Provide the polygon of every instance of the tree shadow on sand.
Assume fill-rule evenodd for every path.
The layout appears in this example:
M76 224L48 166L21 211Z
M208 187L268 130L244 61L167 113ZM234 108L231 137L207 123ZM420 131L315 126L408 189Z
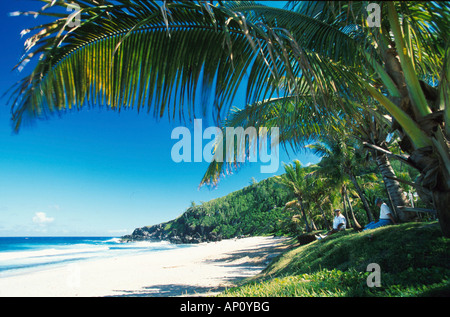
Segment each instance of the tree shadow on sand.
M215 287L211 286L198 286L194 285L174 284L164 284L162 285L154 285L137 290L115 290L120 294L108 296L111 297L167 297L190 296L211 296L221 292L227 288L224 286Z
M277 245L263 245L257 248L249 249L245 249L225 254L220 259L206 260L206 262L221 264L225 266L261 266L265 267L269 262L282 253L288 249L292 247L292 245L282 243Z
M220 266L236 268L236 270L240 272L239 276L230 277L223 279L223 284L216 286L191 285L183 284L164 284L147 286L137 290L115 290L118 295L110 295L114 297L167 297L190 296L212 296L221 292L235 285L247 277L253 276L257 274L274 258L292 246L285 243L276 244L268 243L256 248L236 251L223 254L220 258L212 259L205 259L204 263L210 263L216 266Z

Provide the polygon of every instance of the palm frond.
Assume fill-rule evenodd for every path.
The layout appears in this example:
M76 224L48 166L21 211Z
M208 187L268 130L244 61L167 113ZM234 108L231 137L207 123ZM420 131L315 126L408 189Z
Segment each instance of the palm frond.
M77 0L72 2L80 7L81 25L68 27L75 13L49 13L52 8L67 8L64 1L40 0L47 4L36 14L54 16L57 20L23 32L36 31L26 42L27 53L22 62L32 59L39 59L35 70L14 87L12 111L16 130L26 115L30 117L44 117L52 113L74 108L79 109L86 105L103 105L113 109L134 108L147 110L155 115L181 119L187 114L194 117L200 100L203 113L212 108L216 119L224 117L245 75L248 73L247 104L271 98L282 84L290 89L284 90L284 96L296 90L298 95L302 88L296 85L296 78L304 77L319 87L315 94L325 103L332 90L350 94L357 79L351 69L356 42L347 33L302 14L272 8L246 1L217 6L204 2L171 2L162 4L156 1L115 1ZM338 46L331 43L345 43Z
M12 111L17 130L25 114L38 117L57 111L74 108L79 109L86 105L102 105L115 109L130 108L145 109L157 116L167 115L172 118L184 118L186 112L193 116L199 97L204 111L212 98L213 108L218 116L236 93L246 71L252 65L257 68L260 62L234 16L228 16L222 11L206 3L198 4L190 2L159 4L155 1L118 1L113 4L104 0L101 5L96 0L74 1L81 9L81 24L70 29L68 25L73 15L64 15L56 21L37 28L38 32L25 42L29 51L22 62L41 55L33 72L16 85ZM45 9L66 6L64 1L51 1ZM38 14L47 15L51 14L44 11Z
M277 128L279 137L278 140L285 150L291 149L296 152L302 149L303 145L318 139L320 135L325 134L334 127L334 119L338 114L332 114L333 109L325 106L319 106L315 104L313 99L309 93L309 87L305 86L302 97L296 95L266 100L249 105L242 109L234 107L223 124L222 131L223 138L216 144L216 148L220 148L224 150L216 152L222 157L216 157L210 164L201 181L200 186L207 184L215 186L222 175L229 174L242 165L244 161L238 161L237 157L245 157L247 162L251 154L250 149L251 146L256 146L258 141L257 137L250 139L246 143L244 139L239 142L233 142L234 147L230 150L226 134L226 128L242 127L243 129L254 128L258 131L266 128L269 136L272 128ZM234 161L224 164L223 159L225 151L231 151L234 153Z

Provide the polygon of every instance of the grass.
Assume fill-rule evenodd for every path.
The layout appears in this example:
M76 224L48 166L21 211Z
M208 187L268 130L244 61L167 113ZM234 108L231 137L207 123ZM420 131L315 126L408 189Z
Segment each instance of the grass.
M450 296L450 239L442 237L438 223L410 223L384 227L359 233L352 230L347 230L302 246L294 247L275 259L262 273L239 286L228 290L220 295L243 297L251 296L266 297L291 296L349 297L372 296L393 297ZM380 287L367 287L367 280L372 278L371 272L367 272L367 266L371 263L377 263L380 267Z

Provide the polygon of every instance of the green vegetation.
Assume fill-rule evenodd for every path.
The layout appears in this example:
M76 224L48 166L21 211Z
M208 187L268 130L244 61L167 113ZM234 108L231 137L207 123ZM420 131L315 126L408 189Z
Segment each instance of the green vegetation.
M283 211L284 204L292 197L284 189L277 185L273 179L269 178L258 183L256 183L222 197L197 205L194 203L178 218L165 224L164 228L168 235L178 235L180 236L191 235L195 232L202 234L211 233L222 238L232 238L237 236L258 235L268 235L270 234L281 235L290 233L285 224L290 223L290 214Z
M358 233L353 230L348 230L309 244L295 247L278 257L259 275L247 281L238 287L227 290L220 296L412 296L450 296L450 239L443 237L436 222L430 223L410 223L385 227ZM367 279L371 273L366 271L369 263L376 263L380 265L381 273L380 277L381 287L367 287Z

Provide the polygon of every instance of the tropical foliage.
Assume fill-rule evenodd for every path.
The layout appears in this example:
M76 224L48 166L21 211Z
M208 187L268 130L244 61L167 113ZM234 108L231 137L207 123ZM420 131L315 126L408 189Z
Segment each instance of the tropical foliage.
M164 224L164 229L165 233L168 237L181 236L179 237L189 236L194 237L198 234L208 240L208 236L212 236L224 239L245 236L270 235L268 234L282 235L299 233L295 229L291 227L290 213L286 213L283 209L284 206L292 197L289 193L283 190L274 180L270 178L251 185L222 197L206 202L199 204L194 204L185 211L182 215L175 219Z
M323 128L327 121L332 124L331 116L351 127L351 133L379 152L374 156L382 173L391 199L395 200L395 206L409 206L387 159L386 153L393 154L379 146L386 142L386 136L380 139L380 127L384 120L383 113L388 115L389 131L399 131L401 140L400 145L404 155L398 157L419 170L421 174L414 184L423 198L437 210L444 235L450 235L448 217L450 155L445 114L448 107L448 47L442 40L448 33L449 8L447 3L427 5L399 3L384 3L380 17L384 17L379 28L366 27L365 5L361 2L346 4L339 8L328 2L318 2L314 3L296 2L293 6L295 13L300 13L326 24L322 30L338 30L349 37L340 38L340 43L331 34L327 39L332 39L335 49L333 56L316 46L313 52L330 62L339 61L339 72L324 62L303 59L294 53L300 47L306 52L309 44L315 42L308 35L299 35L294 32L296 21L290 24L291 36L283 47L295 56L291 59L280 53L278 57L286 64L293 65L307 63L310 67L309 72L288 73L277 87L282 87L288 96L281 99L270 99L248 106L234 114L232 118L243 118L257 126L276 125L281 127L283 137L281 141L298 147L313 135L327 135L328 129L318 130L320 126L315 120L320 117ZM205 176L204 182L217 179L219 168L210 167ZM365 124L370 123L371 118L376 118L377 130L363 130ZM343 46L354 48L351 61L347 61L347 52ZM356 73L358 78L344 77L343 69ZM406 221L411 219L411 215L400 210L400 219ZM302 120L285 123L285 118L302 117ZM331 84L331 88L321 89L322 83ZM355 67L354 61L360 61L360 67ZM310 90L308 95L305 90L305 82ZM258 16L259 8L251 11ZM374 99L363 96L364 91ZM259 16L261 20L266 17L262 12ZM350 80L354 86L346 87ZM340 75L341 81L336 80Z
M300 161L296 160L294 162L295 165L285 165L285 169L286 173L281 176L276 176L275 178L278 182L284 186L294 195L296 200L295 204L299 206L301 211L302 216L305 226L307 232L311 232L313 226L309 224L305 208L303 202L304 196L304 192L306 188L306 170L301 167Z
M366 233L342 232L320 241L299 247L294 247L272 262L261 274L246 281L239 286L226 291L219 296L248 297L252 296L265 297L312 297L431 297L435 296L446 297L450 294L450 268L448 258L448 251L450 240L442 237L438 224L408 223L395 227L391 226L377 229ZM379 287L368 287L367 281L373 281L371 275L366 269L370 263L378 263L382 269Z
M390 131L399 131L401 156L421 173L412 185L437 211L443 234L450 237L450 200L449 101L450 53L448 42L450 9L447 2L379 2L379 26L368 27L367 1L337 2L291 2L286 9L272 8L252 1L208 2L166 2L133 0L73 0L72 4L81 10L68 14L65 0L40 0L46 4L37 14L53 17L54 21L22 32L32 34L26 41L27 52L18 67L32 59L37 61L33 71L12 89L12 114L17 131L24 120L87 105L102 105L119 110L127 107L181 119L190 118L201 110L219 120L226 118L229 107L240 85L247 84L247 105L240 117L257 127L272 125L280 126L282 143L297 148L312 138L324 133L324 126L357 126L377 113L387 117ZM226 165L216 165L209 168L203 182L216 182ZM366 142L379 151L379 145L370 143L370 138ZM359 132L354 128L350 131L356 136ZM78 17L80 22L74 24L73 19Z

